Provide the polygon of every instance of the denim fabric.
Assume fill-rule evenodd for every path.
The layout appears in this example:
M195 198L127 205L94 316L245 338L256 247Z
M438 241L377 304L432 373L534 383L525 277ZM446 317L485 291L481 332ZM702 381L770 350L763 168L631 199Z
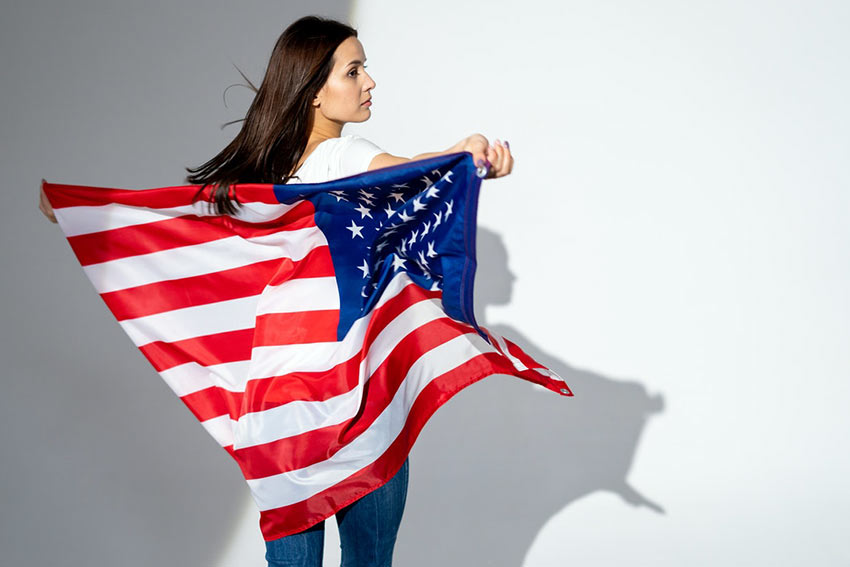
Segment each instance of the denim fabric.
M342 559L341 567L390 567L395 543L407 496L409 459L406 459L399 471L385 484L338 511L335 516L339 529ZM324 539L324 520L303 531L266 542L266 557L269 567L322 567Z

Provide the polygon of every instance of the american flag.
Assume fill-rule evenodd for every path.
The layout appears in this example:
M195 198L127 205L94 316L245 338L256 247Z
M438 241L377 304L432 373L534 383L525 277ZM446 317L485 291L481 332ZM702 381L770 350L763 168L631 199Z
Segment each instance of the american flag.
M462 152L398 165L319 184L239 184L233 189L243 205L235 216L213 214L205 198L197 200L198 185L139 190L112 189L46 183L44 189L60 225L87 276L133 342L216 441L237 461L260 510L260 528L266 542L308 528L388 481L399 470L429 416L461 389L489 375L505 374L522 378L565 396L574 395L559 376L532 359L516 345L476 324L473 312L476 218L480 185L470 153Z

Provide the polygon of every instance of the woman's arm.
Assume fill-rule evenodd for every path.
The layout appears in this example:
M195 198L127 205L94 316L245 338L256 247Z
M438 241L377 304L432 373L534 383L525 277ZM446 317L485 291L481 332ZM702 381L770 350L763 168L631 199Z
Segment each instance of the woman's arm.
M386 153L382 153L375 156L368 167L369 171L413 161L464 151L472 152L474 162L478 165L479 161L489 164L488 178L501 177L509 174L512 170L513 158L507 143L502 144L498 139L492 146L482 134L474 134L461 140L446 150L419 154L411 158L407 158Z

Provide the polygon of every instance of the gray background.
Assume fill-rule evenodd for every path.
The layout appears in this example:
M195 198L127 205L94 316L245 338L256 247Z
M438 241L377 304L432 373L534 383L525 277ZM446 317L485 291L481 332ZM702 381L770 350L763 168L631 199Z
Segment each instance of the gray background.
M2 342L0 553L3 565L262 565L262 548L249 494L237 468L145 361L94 293L57 227L46 222L36 208L38 180L138 189L183 184L184 166L200 164L220 150L238 130L220 125L243 115L252 93L233 84L241 81L234 64L259 81L275 39L291 21L310 12L354 20L376 81L372 120L349 128L399 156L440 149L473 132L510 140L517 160L513 175L486 183L481 202L477 307L482 323L512 339L567 379L577 396L568 400L507 377L492 377L461 392L429 421L411 455L410 491L395 556L398 565L713 565L847 565L850 561L843 538L850 512L848 437L850 306L848 151L848 9L840 2L673 3L469 2L398 3L194 2L30 2L5 5L0 23L0 126L2 130ZM338 562L332 525L328 526L326 565Z

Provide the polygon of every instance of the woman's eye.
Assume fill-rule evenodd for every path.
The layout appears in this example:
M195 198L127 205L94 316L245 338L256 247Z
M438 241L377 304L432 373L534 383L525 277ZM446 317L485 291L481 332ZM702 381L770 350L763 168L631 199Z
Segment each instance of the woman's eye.
M352 73L358 74L356 67L349 72L349 76L352 76ZM364 69L368 66L364 65L363 67Z

